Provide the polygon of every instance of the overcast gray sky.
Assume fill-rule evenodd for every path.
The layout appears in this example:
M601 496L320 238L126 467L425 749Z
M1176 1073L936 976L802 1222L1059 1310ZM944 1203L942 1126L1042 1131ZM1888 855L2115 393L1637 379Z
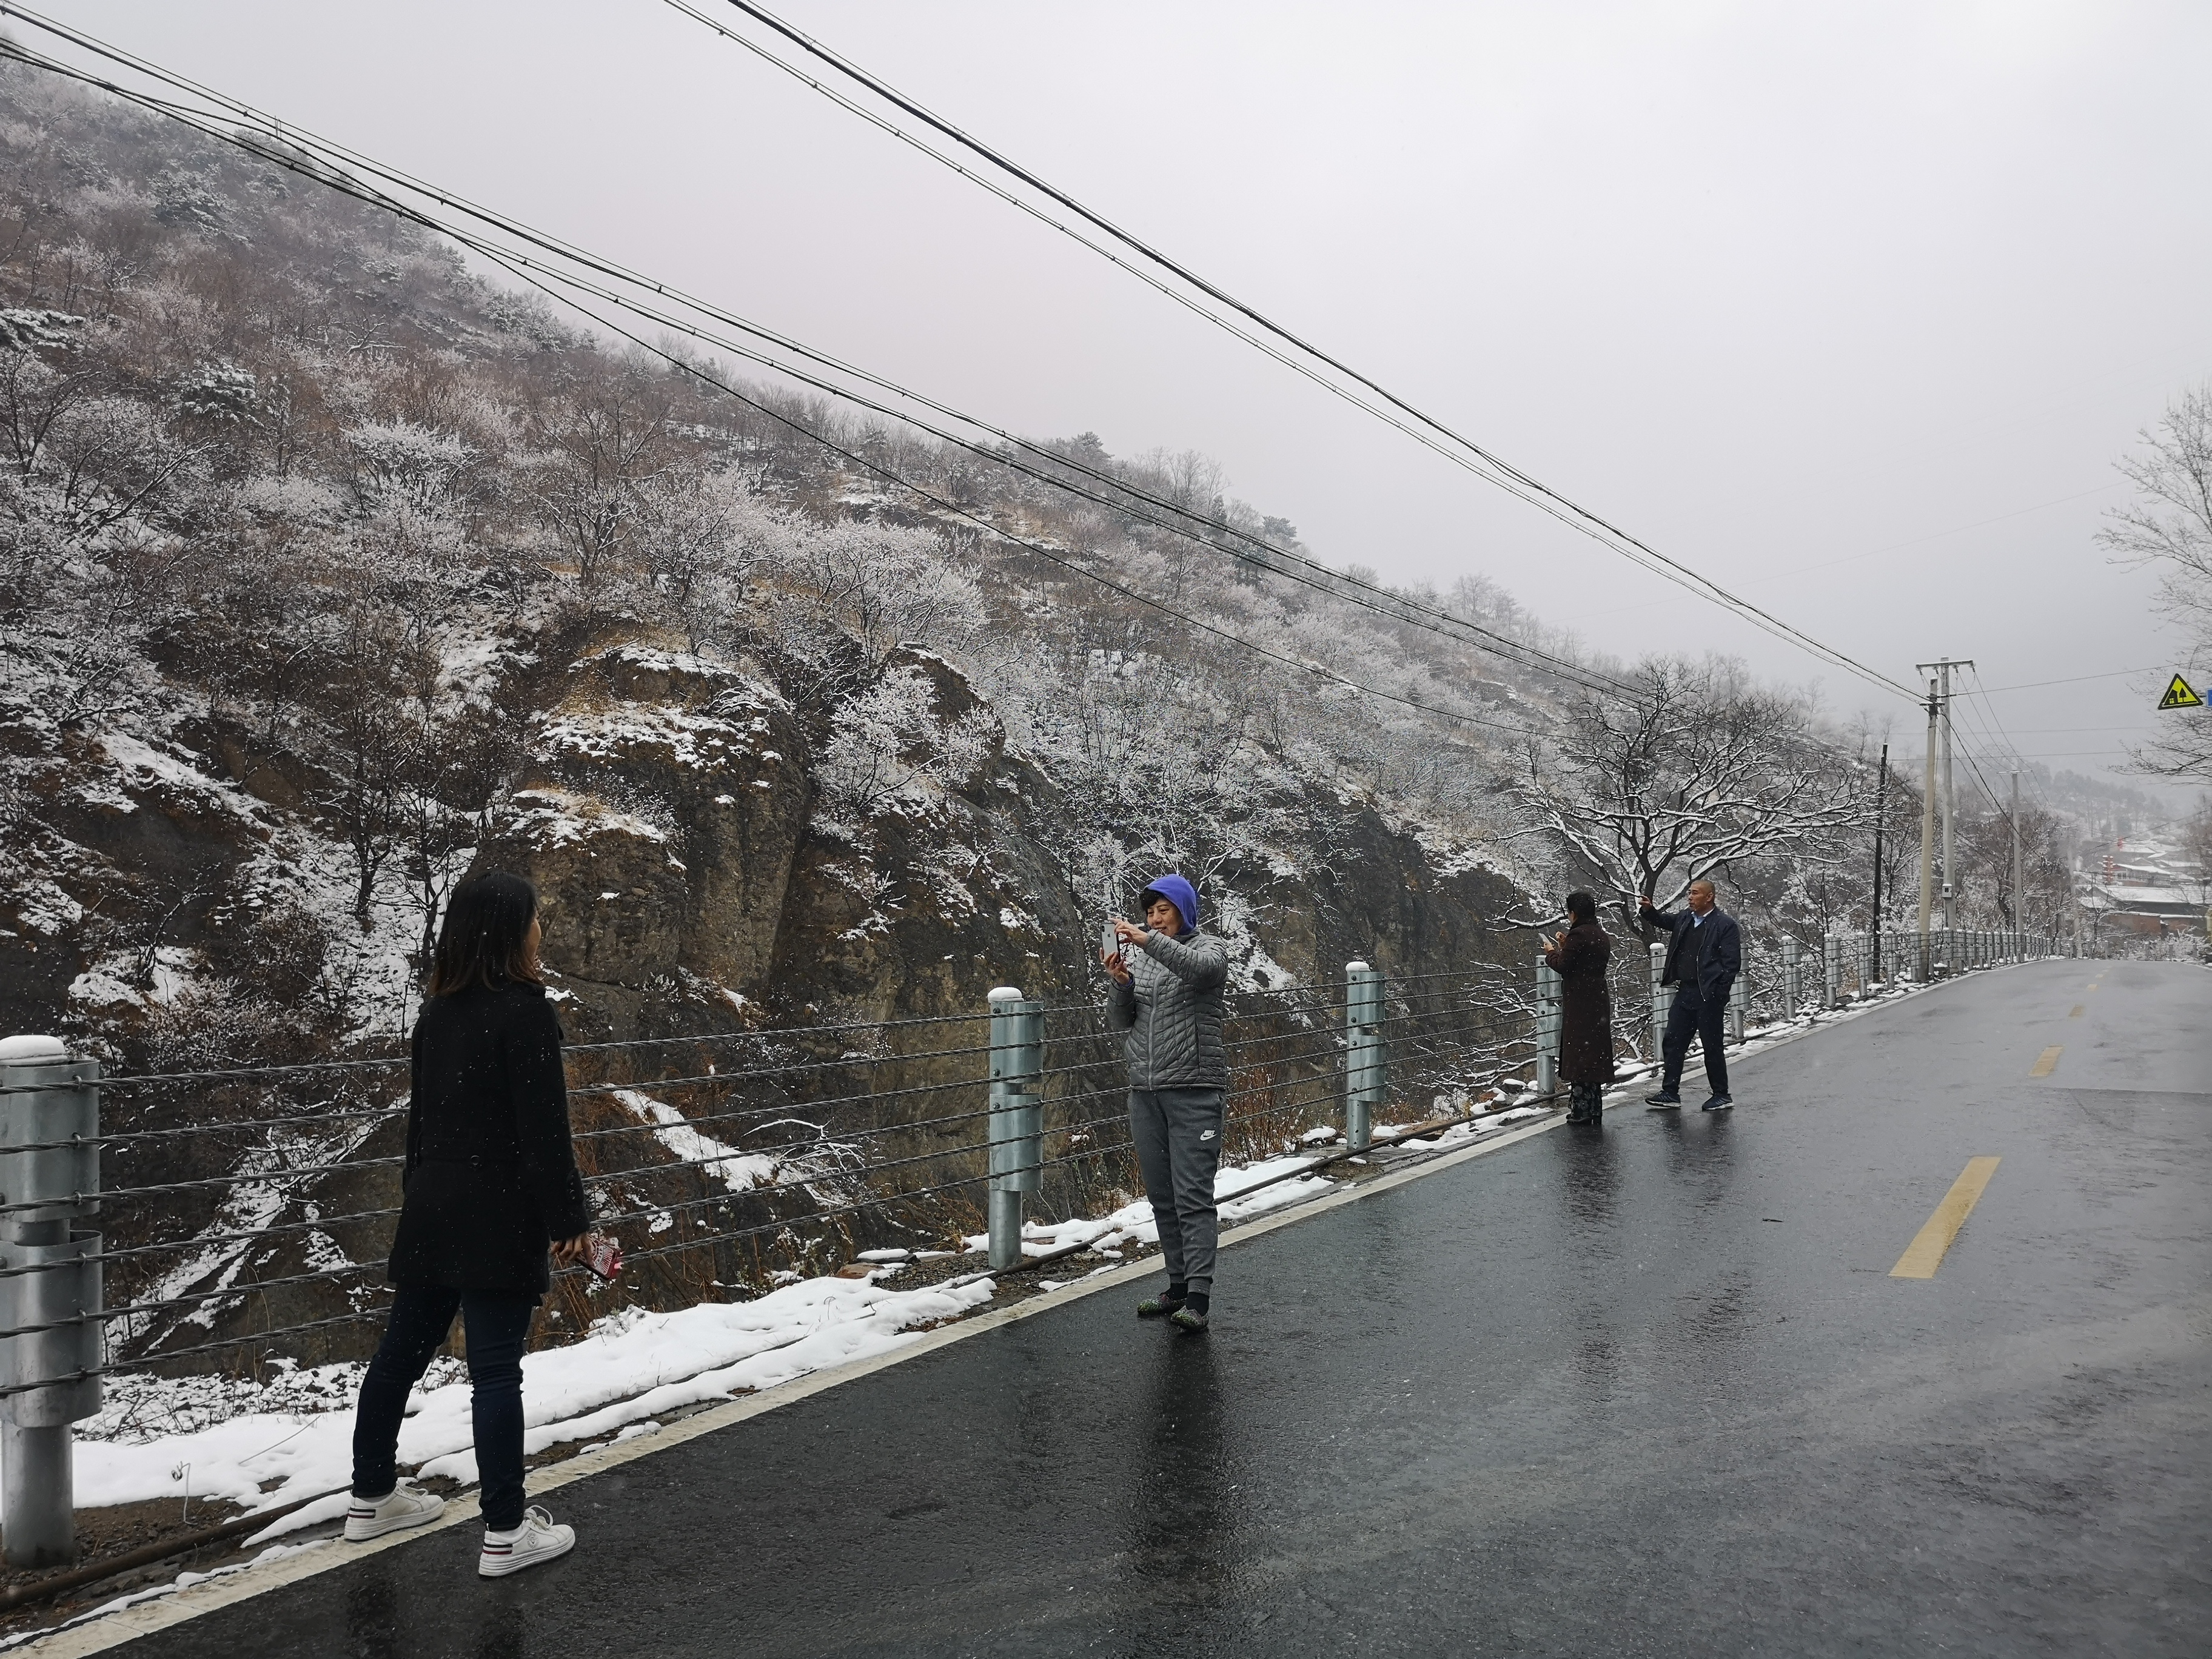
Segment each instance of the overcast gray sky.
M1990 687L2171 665L2179 642L2151 617L2149 577L2111 568L2092 541L2102 513L2124 499L2111 465L2179 389L2212 376L2210 5L2094 2L1423 5L911 3L783 0L785 16L1525 469L1784 617L1900 679L1939 653L1974 658ZM1892 714L1912 748L1915 711L1673 589L1342 405L653 0L401 0L346 9L258 0L50 0L54 15L781 329L1034 435L1096 430L1115 453L1194 447L1224 463L1237 495L1295 522L1317 554L1408 580L1480 570L1605 650L1719 648L1790 681L1820 680L1832 708ZM2146 728L2157 672L2000 695L1993 706L2022 752L2094 772Z

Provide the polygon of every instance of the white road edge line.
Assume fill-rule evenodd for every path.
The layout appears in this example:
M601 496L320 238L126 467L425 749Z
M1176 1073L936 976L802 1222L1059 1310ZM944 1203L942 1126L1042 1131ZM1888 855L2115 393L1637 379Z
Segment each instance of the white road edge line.
M596 1475L960 1341L1162 1271L1158 1256L1090 1275L1003 1310L979 1314L928 1333L892 1352L814 1373L682 1419L654 1432L578 1455L531 1475L532 1498ZM111 1650L137 1638L479 1518L478 1499L472 1495L450 1500L439 1521L361 1545L328 1540L268 1565L209 1581L1 1651L44 1659L75 1659ZM1224 1249L1455 1167L1560 1127L1565 1118L1555 1115L1230 1229L1220 1239ZM1950 980L1829 1015L1802 1030L1748 1042L1738 1054L1745 1060L1962 980ZM1641 1076L1625 1086L1632 1095L1646 1085Z

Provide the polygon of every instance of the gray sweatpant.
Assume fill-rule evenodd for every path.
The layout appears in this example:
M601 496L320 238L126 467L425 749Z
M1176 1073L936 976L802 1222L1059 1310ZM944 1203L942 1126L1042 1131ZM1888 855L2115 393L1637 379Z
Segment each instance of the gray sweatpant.
M1129 1098L1132 1133L1146 1193L1154 1212L1170 1280L1210 1296L1217 1252L1218 1223L1214 1191L1224 1127L1224 1091L1218 1087L1131 1090Z

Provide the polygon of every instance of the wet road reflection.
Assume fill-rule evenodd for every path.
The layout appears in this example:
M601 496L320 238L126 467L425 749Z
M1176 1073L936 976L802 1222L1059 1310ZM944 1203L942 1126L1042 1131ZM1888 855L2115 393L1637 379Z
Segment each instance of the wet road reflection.
M1133 1605L1202 1607L1217 1604L1229 1586L1237 1554L1239 1505L1230 1476L1234 1454L1226 1430L1218 1355L1212 1340L1164 1335L1144 1391L1144 1409L1131 1425L1131 1463L1127 1487L1128 1597Z
M1617 1137L1599 1130L1561 1138L1556 1148L1561 1206L1567 1221L1561 1262L1576 1337L1569 1362L1581 1409L1609 1407L1619 1395L1622 1373L1622 1342L1615 1316L1619 1296L1614 1283L1622 1261L1622 1157Z

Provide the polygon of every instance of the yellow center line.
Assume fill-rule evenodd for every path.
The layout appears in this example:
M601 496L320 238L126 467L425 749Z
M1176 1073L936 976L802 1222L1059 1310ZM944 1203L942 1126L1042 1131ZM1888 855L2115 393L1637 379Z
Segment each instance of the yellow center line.
M2086 1004L2082 1005L2075 1005L2071 1010L2069 1016L2069 1018L2082 1017L2086 1011Z
M2031 1078L2043 1078L2051 1075L2055 1069L2063 1053L2063 1046L2054 1046L2045 1048L2031 1068Z
M2000 1163L2000 1157L1989 1156L1972 1158L1890 1273L1892 1278L1931 1279Z

